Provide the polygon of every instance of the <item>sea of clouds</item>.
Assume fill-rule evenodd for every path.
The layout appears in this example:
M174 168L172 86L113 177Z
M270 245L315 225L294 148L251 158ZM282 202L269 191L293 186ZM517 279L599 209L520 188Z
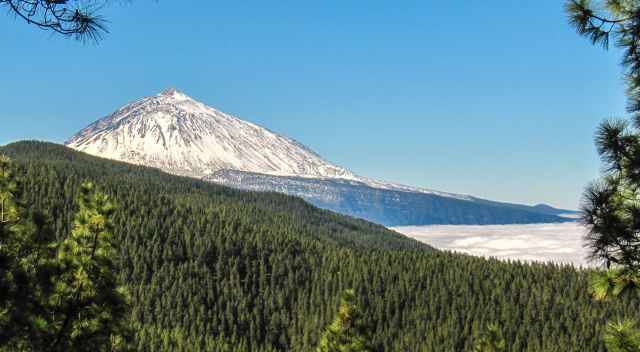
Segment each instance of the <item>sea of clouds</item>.
M564 223L513 225L454 225L412 226L394 227L393 230L399 232L440 249L448 250L486 257L494 257L500 259L517 259L527 261L547 261L572 264L579 266L593 266L597 263L587 261L588 250L584 248L584 236L587 232L586 228L578 223Z

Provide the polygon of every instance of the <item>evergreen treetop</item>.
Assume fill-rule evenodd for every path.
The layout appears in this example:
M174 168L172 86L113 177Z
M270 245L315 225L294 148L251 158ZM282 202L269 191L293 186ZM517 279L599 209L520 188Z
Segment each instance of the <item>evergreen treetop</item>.
M354 290L348 289L343 292L337 314L333 322L326 329L320 341L317 352L368 352L373 351L370 344L369 328L363 322L362 313L356 303L356 298Z
M640 0L607 0L600 2L585 0L569 0L566 5L569 20L579 34L588 38L593 43L608 48L612 40L623 52L622 64L624 77L627 83L628 112L632 115L631 123L622 119L611 119L603 122L596 133L595 143L607 170L602 178L588 187L585 192L583 206L583 220L589 229L587 240L592 259L603 263L608 272L595 272L592 277L592 293L597 300L626 296L638 296L640 285ZM604 339L609 351L640 351L640 333L629 318L623 318L620 323L610 323L604 334Z

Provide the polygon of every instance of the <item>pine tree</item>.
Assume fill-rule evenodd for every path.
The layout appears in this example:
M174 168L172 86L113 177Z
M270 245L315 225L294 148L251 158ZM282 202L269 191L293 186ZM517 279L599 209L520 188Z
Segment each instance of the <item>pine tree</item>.
M2 225L2 230L9 231L11 223L15 223L18 219L18 209L16 203L16 197L18 189L17 180L16 180L12 170L10 161L8 157L0 155L0 225Z
M370 340L368 328L363 322L362 314L356 303L356 299L354 291L350 289L343 293L337 315L332 323L326 329L320 341L317 352L362 352L373 351L370 345Z
M586 0L570 0L566 6L570 21L580 35L587 37L593 43L607 48L612 41L624 51L622 63L627 84L628 105L627 110L632 116L632 124L622 119L607 120L601 124L596 134L596 144L607 171L601 180L590 185L585 192L583 210L583 219L590 229L587 238L593 260L602 261L608 272L593 274L592 289L595 298L600 300L623 295L637 295L640 284L640 0L606 0L601 4ZM640 351L640 333L628 320L618 324L610 324L605 334L605 341L610 351Z
M0 154L0 351L114 351L126 349L128 335L126 294L117 284L115 275L117 271L115 259L117 255L114 244L110 217L114 208L106 195L96 191L92 183L83 184L78 201L79 207L71 234L61 242L56 240L48 217L41 213L29 210L23 205L21 179L17 177L9 159Z
M63 241L58 250L57 259L61 267L61 273L56 278L56 285L50 300L51 305L61 311L52 324L56 332L51 349L55 351L110 351L125 347L125 339L128 333L126 324L127 298L125 289L118 286L116 276L117 271L115 259L117 255L111 219L114 209L113 204L105 194L96 191L92 183L84 182L78 198L79 209L74 218L74 227L70 235Z
M612 299L594 305L588 291L589 271L548 264L507 263L469 256L396 247L391 235L383 242L371 237L353 244L353 239L387 232L368 223L319 210L291 196L236 191L203 182L160 173L154 170L96 158L50 143L22 142L0 148L0 152L12 155L22 205L52 214L56 238L65 239L74 227L73 220L78 208L77 194L83 179L92 179L117 205L112 221L120 252L118 276L131 292L131 319L135 325L135 351L228 351L238 352L315 351L325 328L332 322L338 305L326 297L340 297L343 286L358 287L357 305L370 331L366 339L375 351L472 351L475 340L468 336L490 322L501 321L508 351L549 352L606 351L603 336L609 318L619 313L636 314L640 311L640 299ZM51 344L31 351L49 351Z
M484 332L478 337L476 342L474 346L474 352L506 352L506 342L498 325L494 324L490 324Z
M17 259L19 239L25 237L24 231L18 226L17 221L19 216L16 204L17 183L11 168L10 159L0 154L0 279L0 344L2 351L10 347L20 348L17 336L20 332L14 328L18 322L23 322L24 317L18 309L21 304L19 292L22 291L21 285L24 281L25 273L21 269Z
M43 346L46 339L47 332L45 298L52 290L52 277L55 266L51 260L53 252L49 246L54 237L53 233L45 216L36 212L28 213L24 208L21 197L22 189L19 178L15 175L10 161L7 157L0 155L0 350L31 350L35 346Z
M640 352L640 332L635 328L630 320L625 320L619 323L609 323L605 333L605 342L607 346L608 352Z

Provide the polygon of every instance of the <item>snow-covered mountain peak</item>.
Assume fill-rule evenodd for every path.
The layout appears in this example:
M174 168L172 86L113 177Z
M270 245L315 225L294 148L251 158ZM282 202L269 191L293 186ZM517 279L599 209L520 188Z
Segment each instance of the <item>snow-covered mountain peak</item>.
M554 214L559 210L545 206L527 207L511 204L503 205L509 211L496 211L501 204L468 196L391 183L355 175L348 170L327 161L297 141L213 108L172 87L157 94L129 103L107 116L98 120L71 137L65 144L74 149L101 157L157 168L169 173L197 178L227 186L250 190L283 192L301 197L318 206L386 224L481 223L500 223L532 221L565 221ZM457 207L441 198L451 198L476 204ZM530 215L529 211L546 216ZM519 210L523 209L524 213L516 214ZM459 213L460 208L466 213Z
M222 112L192 98L174 88L169 88L158 94L129 103L111 114L93 123L70 138L65 144L72 148L101 157L158 168L173 174L215 180L214 173L225 170L277 176L290 176L321 179L341 179L358 183L372 188L417 193L424 193L468 200L472 197L385 182L355 175L348 170L324 160L317 154L298 142L252 123Z
M69 147L98 156L138 164L155 167L175 174L201 178L220 170L228 169L274 175L293 176L354 178L353 174L345 169L325 161L317 154L295 141L254 124L216 110L174 89L170 88L155 96L150 96L128 104L109 115L93 123L69 139L65 144Z

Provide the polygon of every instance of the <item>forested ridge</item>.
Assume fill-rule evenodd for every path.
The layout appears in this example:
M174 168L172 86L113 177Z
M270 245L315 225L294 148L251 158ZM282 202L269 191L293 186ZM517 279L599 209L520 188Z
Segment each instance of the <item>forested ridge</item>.
M601 336L604 322L613 317L633 317L639 312L639 301L628 299L597 303L590 298L588 273L566 266L508 263L440 252L377 225L317 209L296 198L273 193L241 192L195 180L167 175L155 170L99 159L54 144L23 141L0 148L0 152L12 158L23 180L25 204L52 215L58 237L70 231L77 193L83 180L89 179L110 195L117 206L113 221L120 248L120 280L129 287L132 301L131 315L138 351L313 351L325 326L332 320L342 291L352 287L366 323L372 327L372 345L379 351L470 351L474 336L492 322L500 324L509 351L605 351Z
M279 176L233 170L222 170L204 178L217 183L240 189L259 191L274 190L301 197L317 207L360 218L388 226L443 224L457 225L464 224L482 225L493 224L515 224L569 222L574 220L558 216L557 210L484 200L478 198L460 199L455 196L445 196L426 192L422 192L376 188L359 181L331 178L314 178L295 176Z

